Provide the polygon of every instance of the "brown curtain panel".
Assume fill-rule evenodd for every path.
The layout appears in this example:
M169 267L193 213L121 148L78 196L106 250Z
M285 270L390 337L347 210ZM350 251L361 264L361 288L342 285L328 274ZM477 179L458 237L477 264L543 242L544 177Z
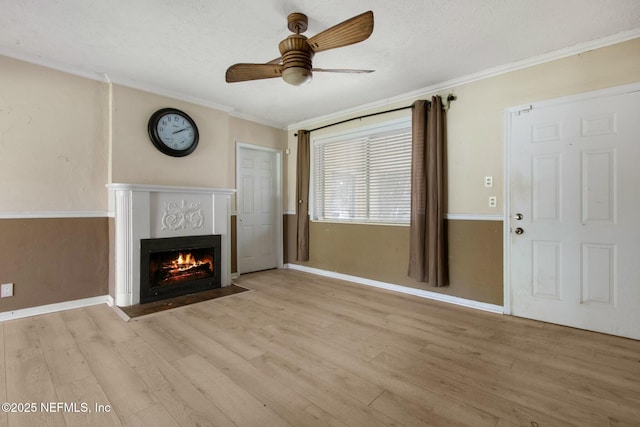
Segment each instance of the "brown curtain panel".
M412 157L411 190L410 245L408 276L414 279L438 287L448 285L447 248L444 215L444 204L445 198L444 189L445 173L444 169L445 117L441 97L435 96L430 102L423 100L416 101L413 106L412 125Z
M309 222L308 207L309 185L310 163L310 132L303 130L298 130L297 161L297 204L296 208L297 222L297 241L296 260L301 261L309 261Z

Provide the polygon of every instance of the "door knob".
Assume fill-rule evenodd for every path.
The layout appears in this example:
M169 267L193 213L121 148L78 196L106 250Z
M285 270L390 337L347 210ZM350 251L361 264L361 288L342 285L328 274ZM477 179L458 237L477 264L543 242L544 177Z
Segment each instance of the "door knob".
M515 229L515 233L519 235L523 234L524 232L523 228L519 227Z
M516 215L515 213L514 219L517 220L522 220L523 218L523 214L519 213L517 213Z

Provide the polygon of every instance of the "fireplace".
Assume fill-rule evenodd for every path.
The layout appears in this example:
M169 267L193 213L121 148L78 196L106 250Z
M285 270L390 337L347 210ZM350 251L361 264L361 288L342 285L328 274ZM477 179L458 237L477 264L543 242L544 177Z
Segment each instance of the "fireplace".
M201 235L164 238L140 239L140 304L221 287L221 235Z
M119 183L107 184L109 191L109 210L114 219L114 246L113 251L114 267L113 288L109 289L115 306L126 307L141 303L141 295L146 293L147 297L164 297L178 291L178 285L153 286L153 292L141 291L141 285L149 288L149 250L146 245L142 253L141 240L158 240L158 244L166 239L218 235L220 240L214 243L215 251L214 265L215 285L225 287L231 284L230 267L230 214L230 198L236 190L228 189ZM193 247L188 243L173 244L160 250L182 249ZM209 286L210 279L201 279ZM146 258L142 267L142 256ZM142 279L142 275L147 275L146 279Z

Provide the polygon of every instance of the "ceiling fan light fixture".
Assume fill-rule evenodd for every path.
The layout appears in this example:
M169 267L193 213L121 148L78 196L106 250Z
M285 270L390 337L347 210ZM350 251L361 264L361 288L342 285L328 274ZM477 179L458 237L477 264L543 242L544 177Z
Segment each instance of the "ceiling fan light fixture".
M282 70L282 76L283 80L287 83L295 86L299 86L307 83L312 80L312 71L306 68L302 67L290 67Z

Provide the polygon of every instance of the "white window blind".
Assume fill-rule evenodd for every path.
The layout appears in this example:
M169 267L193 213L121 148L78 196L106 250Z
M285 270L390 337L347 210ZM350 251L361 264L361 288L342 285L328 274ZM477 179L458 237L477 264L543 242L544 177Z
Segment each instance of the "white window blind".
M410 208L411 127L410 120L405 120L393 126L382 126L363 132L333 138L325 141L313 141L313 180L312 219L317 220L405 224L409 222Z

